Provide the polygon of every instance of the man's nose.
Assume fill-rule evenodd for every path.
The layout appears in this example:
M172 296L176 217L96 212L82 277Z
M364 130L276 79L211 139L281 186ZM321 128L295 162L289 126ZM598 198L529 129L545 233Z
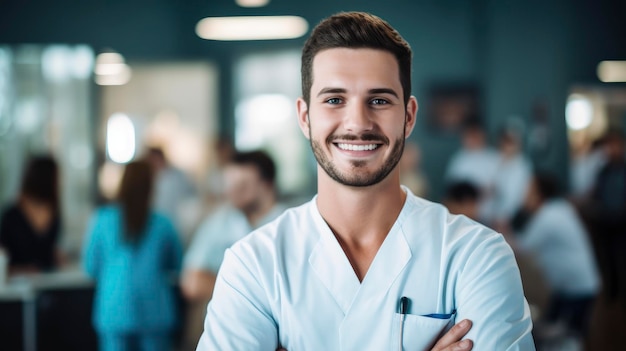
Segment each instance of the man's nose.
M369 110L365 104L361 103L355 103L347 105L349 107L345 109L344 124L344 128L348 131L357 132L368 131L372 130L374 125L371 114Z

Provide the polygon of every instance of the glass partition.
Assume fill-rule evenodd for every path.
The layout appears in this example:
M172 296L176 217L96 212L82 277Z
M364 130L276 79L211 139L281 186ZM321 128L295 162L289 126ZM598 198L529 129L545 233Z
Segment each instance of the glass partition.
M60 167L60 187L62 218L62 247L72 255L78 252L87 220L92 208L94 191L94 84L92 78L94 55L90 47L83 45L20 45L16 46L0 46L0 205L5 206L15 200L20 186L22 170L27 159L34 154L49 153L55 157Z

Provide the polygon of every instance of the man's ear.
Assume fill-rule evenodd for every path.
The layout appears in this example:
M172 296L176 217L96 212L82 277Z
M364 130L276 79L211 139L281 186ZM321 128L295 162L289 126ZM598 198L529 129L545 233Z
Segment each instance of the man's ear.
M405 139L410 136L415 126L416 122L416 116L418 109L418 104L416 99L414 96L410 96L406 108L406 112L405 119L406 117L405 130Z
M309 114L308 107L304 99L300 97L296 102L296 106L299 126L305 138L309 139L310 132L309 123Z

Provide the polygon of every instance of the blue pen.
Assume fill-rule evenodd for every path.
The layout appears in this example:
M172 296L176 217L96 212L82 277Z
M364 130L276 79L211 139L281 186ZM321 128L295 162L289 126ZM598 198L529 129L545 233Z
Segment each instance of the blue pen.
M409 299L404 296L400 298L399 306L400 320L399 341L399 351L403 351L403 328L405 317L408 311Z

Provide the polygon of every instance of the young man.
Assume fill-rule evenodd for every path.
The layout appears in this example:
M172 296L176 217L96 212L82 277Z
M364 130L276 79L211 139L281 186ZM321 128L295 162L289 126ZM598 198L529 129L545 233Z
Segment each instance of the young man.
M467 219L450 215L444 207L418 198L400 185L398 164L406 139L414 128L417 100L410 95L411 49L399 34L380 18L364 13L342 13L324 20L314 29L303 50L302 63L303 97L296 101L300 127L309 140L318 163L318 195L310 202L291 210L237 243L227 252L220 270L198 350L273 350L279 346L290 351L305 350L429 350L444 331L456 321L461 322L435 344L434 350L469 350L474 342L477 350L534 350L529 310L523 294L519 272L511 250L500 235ZM470 319L474 325L467 335L470 340L458 341L469 328Z

